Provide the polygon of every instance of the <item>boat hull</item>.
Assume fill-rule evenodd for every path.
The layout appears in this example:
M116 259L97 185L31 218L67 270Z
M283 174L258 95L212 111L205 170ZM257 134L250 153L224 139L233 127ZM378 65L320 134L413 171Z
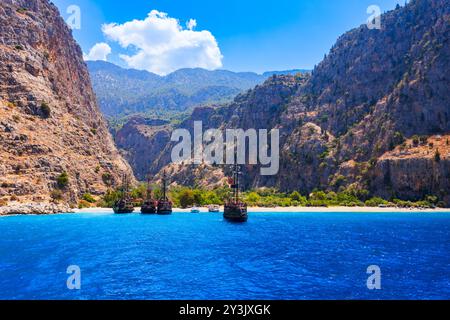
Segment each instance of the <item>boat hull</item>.
M141 209L141 213L144 214L156 214L157 212L157 208L153 207L142 207Z
M162 215L168 215L172 214L172 204L171 202L161 201L158 203L157 214Z
M223 217L227 220L233 222L247 222L248 218L247 207L243 206L226 206L225 208Z
M117 214L129 214L134 212L134 207L133 209L129 208L113 208L114 213Z
M141 209L141 213L144 214L156 214L157 212L157 202L155 201L146 201L142 204Z
M114 213L119 214L126 214L133 213L134 211L134 207L131 202L131 201L122 199L114 204L113 209Z

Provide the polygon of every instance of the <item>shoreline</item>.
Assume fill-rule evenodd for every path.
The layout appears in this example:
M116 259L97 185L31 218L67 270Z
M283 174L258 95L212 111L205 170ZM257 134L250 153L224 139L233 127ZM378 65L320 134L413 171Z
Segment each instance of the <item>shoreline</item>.
M389 207L385 208L375 207L349 207L338 206L334 207L276 207L272 208L262 207L248 207L249 214L256 213L343 213L446 213L450 214L450 208L423 209L417 208L401 208ZM71 209L67 206L50 205L48 204L37 206L29 204L22 204L13 206L0 208L0 217L5 216L28 215L47 215L58 214L79 213L88 214L113 213L112 208L102 208L96 207L80 209ZM192 208L183 209L179 208L174 208L173 213L190 213ZM207 207L200 207L200 214L209 213ZM136 207L134 213L140 213L140 207ZM223 206L220 206L220 212L223 212Z
M248 207L248 213L265 213L269 212L278 213L440 213L450 213L450 208L423 209L411 208L389 208L367 207L345 207L340 206L336 207L276 207L272 208L258 207ZM83 209L74 209L73 213L102 213L113 212L111 208L87 208ZM174 208L173 213L190 213L191 209ZM209 213L207 207L200 207L200 213ZM134 213L140 213L140 208L136 207ZM220 212L223 212L223 207L221 207Z

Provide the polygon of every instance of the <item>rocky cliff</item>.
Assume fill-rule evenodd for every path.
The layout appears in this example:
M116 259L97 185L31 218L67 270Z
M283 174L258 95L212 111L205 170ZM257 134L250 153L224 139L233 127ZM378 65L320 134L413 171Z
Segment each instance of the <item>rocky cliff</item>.
M115 135L116 145L122 150L122 154L132 167L137 178L141 181L146 181L150 169L150 165L157 161L160 155L159 150L163 150L170 142L171 134L173 127L167 121L152 121L139 116L133 116Z
M450 135L435 135L422 140L417 143L416 138L407 140L401 145L379 158L377 163L370 178L370 184L377 194L387 198L398 195L403 198L410 199L424 198L428 195L436 195L445 203L450 204Z
M383 168L383 156L398 146L408 149L405 139L418 135L427 137L450 132L449 95L450 80L449 76L450 62L450 2L446 0L416 0L383 15L382 30L369 30L364 25L340 37L327 56L317 67L309 81L294 95L287 111L282 115L283 122L298 121L303 125L312 123L318 126L328 141L323 141L319 153L311 153L312 159L298 162L298 157L284 153L283 160L285 167L290 168L300 165L312 173L304 175L304 170L282 177L291 186L296 186L310 191L312 187L337 189L353 185L361 189L367 189L377 195L410 199L419 199L428 193L439 191L441 198L447 198L449 192L443 179L403 180L402 184L395 181L408 172L417 172L417 176L431 174L428 168L435 165L420 155L422 166L416 161L407 166L402 158L397 159L397 168L388 172L386 179L373 179ZM305 145L298 127L290 134L296 136L284 148L301 148ZM417 184L408 191L403 186L408 183ZM441 165L444 173L445 161Z
M382 30L369 30L364 24L340 37L324 60L316 67L311 76L302 77L286 76L275 76L253 90L238 96L234 102L223 108L196 110L190 118L178 127L192 129L193 120L203 120L205 128L279 128L281 133L281 148L280 171L276 176L260 176L258 168L247 166L245 170L245 187L273 186L285 191L298 190L306 194L317 188L337 191L349 188L368 191L372 194L393 198L418 199L433 192L450 206L448 182L448 149L425 143L430 154L440 153L440 161L418 152L414 158L406 158L392 151L401 147L403 153L416 146L417 134L423 142L437 135L444 135L450 132L449 96L450 80L450 0L413 0L404 7L400 7L382 16ZM191 168L170 166L173 175L182 183L193 181ZM157 160L149 164L154 173L170 163L170 143Z
M82 52L55 6L46 0L2 0L0 4L0 189L0 198L3 206L22 202L33 203L60 203L58 207L47 211L59 211L66 210L68 204L75 205L85 192L100 196L108 187L120 183L122 173L131 173L129 167L118 153L97 106L87 69L82 57Z

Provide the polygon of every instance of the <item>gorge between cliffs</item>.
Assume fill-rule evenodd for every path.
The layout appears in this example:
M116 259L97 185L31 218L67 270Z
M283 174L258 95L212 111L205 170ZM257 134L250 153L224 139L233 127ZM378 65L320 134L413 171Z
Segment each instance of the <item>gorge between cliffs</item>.
M55 5L46 0L1 0L0 12L0 214L38 214L68 212L82 205L103 205L107 195L120 188L125 176L135 185L151 176L153 183L159 183L162 172L167 172L175 188L195 188L208 193L227 184L229 168L205 164L194 165L173 163L171 153L175 143L170 139L174 130L183 129L193 133L195 121L201 121L205 129L277 129L280 133L280 171L274 176L261 176L259 165L244 165L242 183L248 197L254 192L261 198L265 190L284 195L299 205L314 205L322 195L350 195L362 204L374 198L391 203L426 201L433 206L450 207L450 5L448 0L414 0L382 15L383 29L371 30L362 25L342 35L321 62L312 70L292 70L284 72L269 72L263 75L194 69L180 70L163 78L141 71L124 69L104 63L84 62L83 53ZM152 92L145 91L151 84Z

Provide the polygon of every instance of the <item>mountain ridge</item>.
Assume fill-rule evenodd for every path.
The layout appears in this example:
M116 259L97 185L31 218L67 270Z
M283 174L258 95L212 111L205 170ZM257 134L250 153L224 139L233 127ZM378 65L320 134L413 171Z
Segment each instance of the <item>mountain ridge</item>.
M218 104L230 101L238 94L263 82L273 73L281 74L283 71L268 72L261 74L250 72L236 72L225 70L217 70L211 71L199 68L186 68L175 71L165 76L161 76L147 71L132 69L126 69L111 63L103 61L87 61L97 98L103 113L109 117L117 117L130 116L137 113L148 114L161 117L161 112L170 111L174 113L180 113L188 111L194 107L206 104ZM285 73L294 73L298 70L290 70Z
M86 60L86 64L87 64L90 71L98 71L107 68L126 71L130 71L138 73L147 74L160 78L165 78L177 73L180 72L192 70L198 70L205 71L210 73L219 72L227 72L225 73L248 75L255 76L253 75L260 76L269 77L273 75L294 75L298 73L308 73L312 71L309 69L296 69L280 70L266 71L261 73L250 71L235 71L224 69L209 70L201 68L182 68L174 71L168 74L163 76L146 70L141 70L133 68L126 68L118 65L112 62L101 60Z

